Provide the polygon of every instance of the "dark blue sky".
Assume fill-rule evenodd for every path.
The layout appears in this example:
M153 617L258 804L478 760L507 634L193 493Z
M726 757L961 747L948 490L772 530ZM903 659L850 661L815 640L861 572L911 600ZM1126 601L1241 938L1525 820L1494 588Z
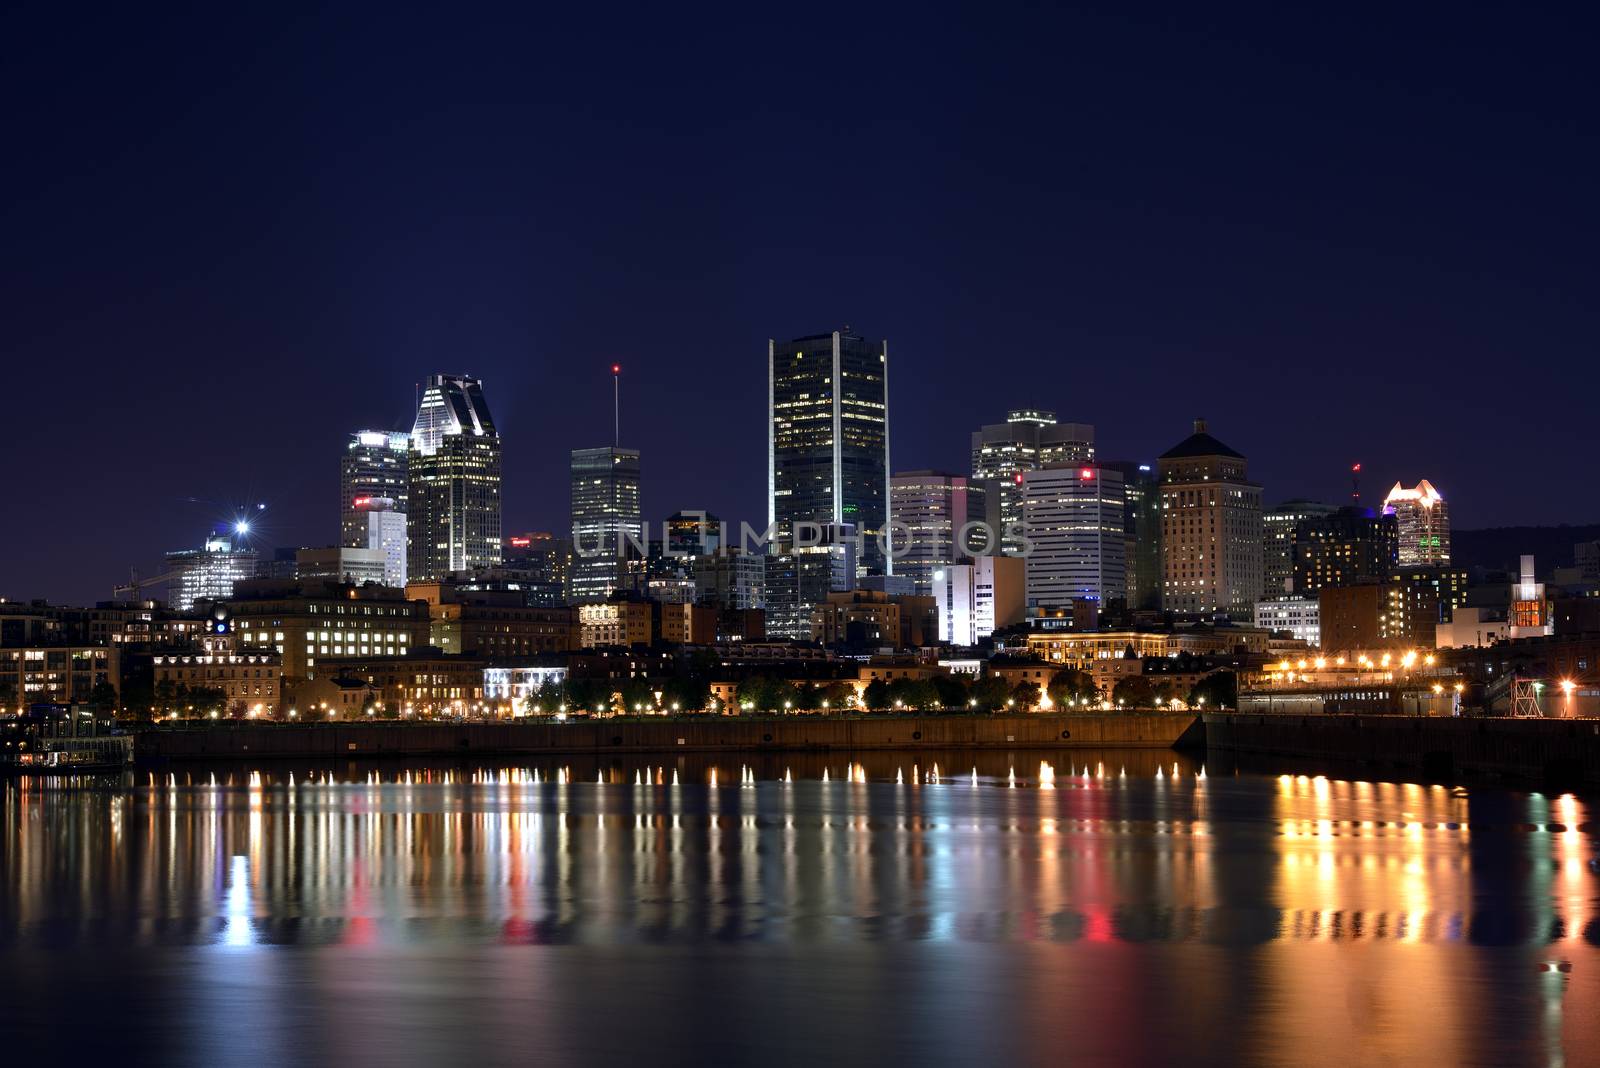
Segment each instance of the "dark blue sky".
M1097 424L1102 456L1148 458L1182 437L1195 414L1248 457L1269 498L1346 495L1349 462L1364 461L1370 498L1396 479L1430 478L1451 500L1459 526L1600 520L1596 488L1597 94L1593 25L1523 7L1396 10L1089 11L989 5L871 12L820 7L589 6L561 15L539 6L284 10L272 5L90 11L48 5L10 8L3 17L5 124L3 333L9 521L0 526L0 594L89 601L164 550L194 545L227 501L269 501L268 544L330 544L337 535L337 458L350 429L410 425L414 383L433 370L481 375L506 442L506 530L564 525L568 448L609 442L611 361L624 364L624 443L644 449L646 516L704 505L731 519L764 519L765 339L852 326L891 341L893 466L966 468L969 431L1022 404Z

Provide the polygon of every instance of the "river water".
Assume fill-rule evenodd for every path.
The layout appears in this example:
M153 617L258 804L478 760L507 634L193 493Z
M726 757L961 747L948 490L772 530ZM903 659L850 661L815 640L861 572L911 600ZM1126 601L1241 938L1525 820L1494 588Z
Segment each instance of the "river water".
M1102 752L577 759L493 764L186 765L105 780L0 780L0 1049L10 1064L31 1056L170 1064L870 1063L1256 1065L1600 1065L1600 826L1593 797L1226 771L1166 753Z

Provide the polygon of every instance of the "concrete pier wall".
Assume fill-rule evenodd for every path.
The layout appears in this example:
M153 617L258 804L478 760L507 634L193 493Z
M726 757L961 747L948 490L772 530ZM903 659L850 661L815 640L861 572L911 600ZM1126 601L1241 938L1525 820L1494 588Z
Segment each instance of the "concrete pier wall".
M1168 749L1177 744L1196 744L1200 728L1196 715L1154 712L1065 715L801 717L707 717L702 719L573 721L566 723L365 723L297 724L244 723L195 728L154 728L138 734L135 757L141 761L234 758L539 754L622 752L809 750L859 751L893 749L1116 748Z
M1567 785L1600 785L1600 720L1453 718L1387 716L1208 713L1203 716L1208 754L1229 753L1340 762L1353 761L1377 769L1410 769L1429 777L1493 776Z

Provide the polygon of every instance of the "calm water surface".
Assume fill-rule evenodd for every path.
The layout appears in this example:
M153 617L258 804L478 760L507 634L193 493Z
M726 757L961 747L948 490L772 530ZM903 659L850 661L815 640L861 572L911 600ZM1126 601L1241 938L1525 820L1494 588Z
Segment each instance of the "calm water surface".
M1057 1064L1600 1065L1600 883L1594 798L1218 771L1166 753L918 754L589 760L505 764L183 766L111 780L12 779L0 783L0 1028L6 1058L111 1058L162 1064L896 1063Z

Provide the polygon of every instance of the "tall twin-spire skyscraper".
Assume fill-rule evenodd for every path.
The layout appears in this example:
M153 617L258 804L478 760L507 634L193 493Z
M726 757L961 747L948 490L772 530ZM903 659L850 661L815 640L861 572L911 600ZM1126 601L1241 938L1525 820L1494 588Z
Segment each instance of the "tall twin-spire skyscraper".
M407 477L408 576L412 580L434 580L455 572L496 565L501 562L501 443L479 380L465 376L435 375L428 377L411 435Z

